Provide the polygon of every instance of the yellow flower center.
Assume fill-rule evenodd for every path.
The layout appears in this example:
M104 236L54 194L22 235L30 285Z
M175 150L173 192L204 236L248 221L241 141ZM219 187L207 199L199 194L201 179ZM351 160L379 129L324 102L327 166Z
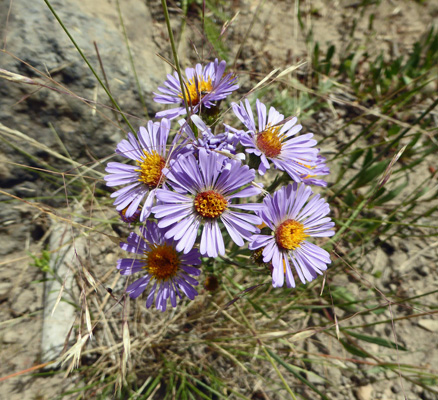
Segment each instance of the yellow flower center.
M279 132L281 128L280 126L276 127L271 127L267 126L265 130L257 134L256 143L258 149L264 153L268 157L275 157L279 155L281 151L282 147L282 140L284 135L279 136Z
M168 280L176 275L180 265L180 261L177 251L170 245L166 243L162 245L157 245L155 244L151 245L151 250L145 252L145 258L143 258L145 265L143 268L147 269L150 274L157 280Z
M228 205L227 200L220 194L212 190L198 193L194 201L194 205L196 210L202 217L211 218L215 218L219 216L224 212Z
M293 250L300 247L301 243L309 236L305 232L304 225L297 221L290 219L288 219L281 224L277 229L275 233L276 241L278 245L282 248L286 250Z
M162 170L165 165L165 161L156 151L152 151L152 153L149 153L144 150L145 157L141 157L142 161L137 161L141 169L134 170L141 173L138 180L153 188L157 187L161 183L162 177Z
M189 104L193 106L198 105L203 96L211 92L213 88L211 78L206 81L201 77L196 80L195 81L195 77L190 80L185 82L185 89L186 99ZM178 96L183 99L183 95L181 94Z

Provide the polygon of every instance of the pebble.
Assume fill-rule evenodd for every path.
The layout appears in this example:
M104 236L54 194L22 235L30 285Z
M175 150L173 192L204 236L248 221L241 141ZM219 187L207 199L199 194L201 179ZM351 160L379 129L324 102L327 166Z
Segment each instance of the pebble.
M113 253L107 253L105 257L105 263L109 265L111 265L115 264L116 260L116 255Z
M4 344L13 344L17 342L18 341L18 337L16 332L12 330L5 332L5 334L3 336L2 340Z
M373 264L373 272L379 271L383 271L388 264L388 257L386 253L380 248L377 248L375 251L374 260L372 266Z
M391 283L390 282L389 287L392 292L396 292L398 287L399 286L393 283Z
M395 384L391 387L391 391L396 394L400 392L401 390L401 389L400 385L396 384Z
M361 386L356 389L355 392L355 393L357 400L368 400L372 399L372 395L373 389L372 385L364 385L366 386Z
M438 332L438 320L426 319L422 319L418 321L418 325L424 329L425 329L431 332Z
M0 282L0 298L6 297L8 294L12 286L10 283L6 282Z
M428 276L428 269L425 265L421 265L421 266L415 268L416 271L419 275L424 277Z

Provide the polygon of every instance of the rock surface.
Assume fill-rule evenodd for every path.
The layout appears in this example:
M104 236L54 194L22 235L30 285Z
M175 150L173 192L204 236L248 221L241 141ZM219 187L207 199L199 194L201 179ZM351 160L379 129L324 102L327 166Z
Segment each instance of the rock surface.
M0 123L8 128L16 130L65 156L65 150L60 144L60 139L74 161L86 164L113 154L116 143L122 138L128 128L122 123L123 131L119 128L111 111L113 107L105 93L49 9L42 3L17 0L13 2L7 28L7 53L0 53L0 65L4 69L30 78L55 89L51 90L0 80ZM122 1L122 12L142 91L147 106L148 116L141 106L115 4L105 0L86 3L78 0L66 3L54 0L51 4L99 76L103 77L94 43L98 46L100 56L111 92L123 110L133 116L129 118L135 130L156 113L152 92L164 78L167 66L155 55L158 51L152 39L152 21L145 3L139 0ZM23 181L32 181L37 178L36 173L15 168L11 170L6 164L1 171L7 188L19 195ZM72 169L65 162L34 146L28 146L27 153L46 162L40 166L58 168L63 171ZM4 158L27 164L29 159L2 142L0 146L0 155ZM49 185L34 187L35 195L47 194L54 188ZM8 1L0 3L1 15L7 15ZM97 102L97 110L92 103L87 104L79 98L89 99ZM8 138L11 143L20 144L20 140Z

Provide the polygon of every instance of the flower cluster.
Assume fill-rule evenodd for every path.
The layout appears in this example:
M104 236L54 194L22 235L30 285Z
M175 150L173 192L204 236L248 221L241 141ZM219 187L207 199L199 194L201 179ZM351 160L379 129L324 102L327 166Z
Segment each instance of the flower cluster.
M311 237L332 237L334 224L328 216L330 210L326 201L313 193L310 185L327 186L321 177L330 173L311 133L300 134L302 128L295 117L285 117L273 107L268 108L258 98L255 104L256 120L249 100L231 104L234 114L243 126L219 125L217 117L222 101L238 88L236 75L225 72L226 64L217 60L204 66L186 69L185 79L181 83L176 73L169 76L154 98L156 102L175 106L156 114L157 122L149 121L146 127L140 127L136 135L130 133L117 145L116 154L132 161L127 163L113 162L107 163L106 185L121 187L111 194L122 221L140 226L138 234L133 232L119 247L137 256L118 260L117 267L124 276L140 272L142 276L128 286L127 292L134 299L150 286L145 306L150 307L154 302L157 309L165 312L168 301L174 307L183 294L192 301L196 295L202 257L222 257L232 242L239 246L246 246L254 252L253 260L271 266L273 287L294 287L297 279L304 283L312 281L331 263L329 253L311 242ZM272 167L284 175L280 181L292 181L271 194L263 189L262 176ZM173 118L185 115L187 111L191 114L177 121L172 136L171 125Z

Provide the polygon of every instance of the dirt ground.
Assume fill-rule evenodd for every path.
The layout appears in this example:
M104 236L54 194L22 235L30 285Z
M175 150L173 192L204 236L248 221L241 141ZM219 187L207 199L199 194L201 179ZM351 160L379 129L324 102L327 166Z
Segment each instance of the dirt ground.
M4 134L0 147L0 174L1 190L11 195L1 194L0 225L0 377L11 376L0 382L0 399L17 400L51 399L84 384L77 373L65 377L64 370L39 370L37 376L27 373L9 376L41 365L41 337L44 303L44 273L28 254L40 254L47 244L55 222L42 210L25 201L12 200L12 196L25 198L45 197L47 206L62 214L67 209L63 190L54 196L53 183L41 178L37 173L10 163L44 167L35 160L41 160L64 172L74 167L62 159L50 155L37 144L26 146L26 154L19 150L20 141ZM64 93L41 90L0 80L0 128L17 130L85 165L111 155L122 136L118 129L83 103ZM405 54L433 22L438 22L438 2L382 1L361 9L353 39L349 35L358 12L358 1L304 1L301 6L303 23L313 27L313 40L320 43L322 50L335 43L340 55L351 39L377 53L396 55ZM103 91L99 88L67 38L42 2L0 0L0 23L6 36L8 53L0 53L0 67L31 77L38 76L34 70L14 56L43 71L49 71L54 79L82 97L106 102ZM59 2L51 2L94 65L98 65L93 42L97 42L112 91L123 109L140 116L137 123L142 125L146 119L135 87L114 1L104 0ZM307 60L309 52L297 21L295 1L265 1L256 19L237 67L242 71L242 91L249 90L245 69L264 76L274 68L283 68L300 60ZM438 247L435 241L412 240L403 242L394 238L391 244L395 250L389 254L378 248L363 257L363 267L383 273L370 282L358 277L340 277L335 283L360 297L365 296L369 286L392 290L398 288L411 296L435 290L438 282L436 271ZM151 94L165 77L166 66L156 53L170 57L165 27L158 1L127 0L122 2L122 10L142 89L146 96L147 111L151 117L158 108L153 102ZM385 400L402 398L432 400L431 394L414 385L401 386L401 380L381 378L374 381L365 368L354 375L348 361L343 375L340 369L315 368L313 384L323 384L324 377L334 384L329 394L334 399ZM388 350L386 354L381 347L370 345L371 351L388 361L426 367L438 372L438 319L426 315L419 319L400 319L394 331L387 324L370 327L369 333L390 337L396 332L397 340L411 350L407 353ZM86 257L101 285L98 290L102 297L108 297L104 287L123 290L114 264L120 254L111 241L92 236L87 241L88 251ZM254 0L235 0L235 9L241 11L226 34L226 43L234 55L260 3ZM323 115L314 116L304 123L307 130L324 137L343 124L342 117L336 118L327 110ZM335 339L315 334L305 351L318 353L322 345L333 355L347 356ZM182 63L188 63L196 57L191 44L200 40L191 38L193 30L187 30L181 44ZM413 310L393 307L385 310L385 316L390 319L408 316ZM333 142L328 144L329 151L336 151L337 144L349 136L346 130ZM370 315L356 317L352 324L369 323ZM55 139L53 126L66 146L65 151ZM367 29L371 14L375 15L372 33ZM428 297L425 303L437 304L437 294ZM200 293L199 305L208 297L208 293ZM73 393L62 397L69 400L78 397ZM176 19L179 13L171 7L171 16ZM104 210L93 217L108 216ZM208 46L203 57L209 59ZM103 113L111 118L110 110ZM107 234L116 234L108 228Z

